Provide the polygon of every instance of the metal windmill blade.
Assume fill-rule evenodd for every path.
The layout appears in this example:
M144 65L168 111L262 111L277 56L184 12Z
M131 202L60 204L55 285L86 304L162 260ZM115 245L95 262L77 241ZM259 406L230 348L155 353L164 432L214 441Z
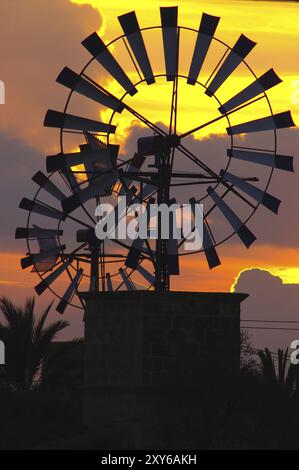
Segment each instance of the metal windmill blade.
M143 38L137 18L136 13L133 11L118 17L118 19L132 50L136 60L143 74L148 85L155 83L155 79Z
M124 107L123 103L115 98L106 94L98 87L90 81L73 71L69 68L65 67L61 72L57 78L56 81L61 84L70 89L102 105L119 113L123 111Z
M110 52L106 47L104 43L97 33L93 33L82 42L83 45L90 53L110 74L130 95L134 95L137 91L133 84L122 68Z
M211 82L208 86L205 93L209 96L212 96L220 87L225 81L241 63L250 52L257 44L242 34L239 38L218 70L213 78Z
M293 156L280 155L267 152L257 151L244 150L240 149L227 149L227 156L238 160L245 161L261 165L267 166L271 168L276 169L292 172L294 172L293 161Z
M193 54L192 61L189 70L187 84L195 85L208 52L214 35L219 22L220 18L203 13L197 36L196 42Z

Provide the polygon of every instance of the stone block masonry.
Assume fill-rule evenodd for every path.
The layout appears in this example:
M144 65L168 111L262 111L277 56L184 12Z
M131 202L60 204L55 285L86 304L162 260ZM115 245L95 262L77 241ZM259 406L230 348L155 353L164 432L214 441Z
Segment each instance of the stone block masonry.
M95 432L101 430L114 436L116 448L120 445L119 439L129 439L135 447L144 448L153 446L157 448L158 443L163 441L164 445L174 445L172 438L167 444L168 432L164 429L171 421L170 417L178 405L188 422L194 409L193 401L198 401L198 397L217 386L220 375L223 381L238 371L239 367L240 341L240 303L248 296L244 294L179 292L162 293L139 291L129 292L88 293L81 294L86 301L85 324L85 357L84 361L85 373L84 412L86 425Z

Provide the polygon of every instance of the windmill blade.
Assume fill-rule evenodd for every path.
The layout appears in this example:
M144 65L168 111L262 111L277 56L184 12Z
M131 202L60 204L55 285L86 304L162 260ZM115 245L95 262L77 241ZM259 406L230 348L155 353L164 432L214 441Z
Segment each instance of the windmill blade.
M219 258L208 229L206 221L204 219L203 224L203 247L206 258L210 269L212 269L217 266L221 265L221 262Z
M27 199L28 198L23 198L18 206L22 209L36 213L41 215L59 220L63 220L65 219L65 215L61 212L51 207L45 206L35 201Z
M62 201L62 205L63 211L67 214L71 213L81 205L85 203L92 198L98 196L106 196L110 194L111 190L111 186L113 186L118 179L118 175L116 171L111 170L111 172L97 177L93 179L89 186L77 192L71 196Z
M265 192L248 182L243 180L236 176L226 171L221 170L220 175L226 180L254 199L256 202L260 203L271 211L277 214L281 201L275 197L266 192Z
M293 157L284 155L274 155L269 153L263 152L257 152L245 150L233 149L227 149L227 157L258 164L286 171L294 172L293 163Z
M70 185L74 193L81 191L81 188L74 173L70 168L65 174Z
M248 248L256 239L255 235L246 227L239 218L233 211L219 195L210 187L206 190L211 197L214 202L228 222L237 234L246 247Z
M244 89L238 93L221 106L219 107L219 111L224 114L254 98L263 93L267 90L273 87L282 82L282 81L278 76L272 68L265 73Z
M138 264L137 268L136 266L136 271L140 273L151 285L154 284L155 279L153 275L140 264Z
M112 293L113 289L111 278L110 273L107 273L106 276L107 284L107 288L110 293L111 291Z
M199 28L196 42L193 55L192 60L189 70L187 84L195 85L203 65L205 59L207 54L213 37L219 22L220 18L203 13L202 15L201 22Z
M164 55L166 71L167 81L173 81L178 71L178 30L177 26L178 14L178 7L161 7L160 12L162 28L163 39Z
M266 117L229 127L226 129L229 136L243 133L247 133L278 129L281 128L287 128L295 126L294 122L291 115L290 111L288 111Z
M34 238L44 239L43 238L47 239L55 237L63 234L63 230L51 229L45 229L37 227L34 228L18 227L15 233L15 238L17 239Z
M66 197L64 193L51 181L40 171L38 171L32 178L32 180L50 194L54 197L60 201L64 200Z
M67 261L62 263L56 270L51 273L38 284L34 287L35 290L38 295L40 295L58 278L68 267L71 263L72 261L71 259Z
M241 35L218 70L216 74L205 92L209 96L213 96L213 95L240 64L253 48L257 44L245 36Z
M210 269L212 269L217 266L221 264L221 262L219 258L209 231L207 223L203 217L203 249ZM196 202L195 198L191 198L189 201L191 205L193 213L194 215L195 206Z
M132 202L133 205L136 201L144 200L150 196L155 192L157 191L157 187L149 183L147 183L143 185L142 190L137 194Z
M48 251L52 249L59 249L58 239L54 236L46 238L42 237L37 237L38 244L39 246L40 252L44 252ZM58 257L58 255L53 255L51 256L50 256L38 263L36 263L32 270L32 271L41 272L49 271L56 264ZM33 228L38 229L40 228L36 225L33 225Z
M115 161L117 157L119 149L119 145L111 145L105 150L88 150L80 152L68 153L60 153L56 155L46 156L46 167L48 172L59 171L66 171L68 168L82 164L96 163L103 164L103 162L108 161L110 162L110 168L111 166L111 160Z
M152 69L146 49L143 38L137 18L136 14L133 10L132 12L119 16L118 19L133 52L137 62L145 78L148 85L155 83L155 80Z
M77 288L80 281L82 277L83 271L82 269L79 269L76 274L74 278L67 289L59 303L56 309L57 313L63 314L72 297L73 294Z
M94 167L95 176L89 183L88 187L82 190L78 189L75 194L65 199L62 203L63 210L68 214L73 211L93 197L100 196L106 196L110 194L112 185L113 186L118 178L118 174L113 167L113 163L116 159L119 151L119 146L115 145L111 145L108 149L103 147L103 149L86 151L75 154L64 155L64 164L74 166L78 164L78 162L85 163L94 161L95 169ZM63 157L59 156L60 163Z
M131 291L136 290L136 288L134 284L129 277L126 272L123 268L120 268L119 271L122 278L123 282L128 290Z
M117 157L119 149L119 146L108 145L108 146L101 141L96 137L89 133L85 133L85 136L87 143L83 145L80 145L80 151L83 152L91 150L91 151L96 150L100 152L102 156L100 162L94 161L88 161L84 163L85 169L88 172L87 177L89 184L94 177L97 170L112 168L116 162ZM107 148L109 153L110 154L106 155Z
M58 254L65 249L65 245L61 245L63 246L58 246L45 251L41 251L40 253L32 254L26 257L21 259L21 265L22 269L24 269L32 265L37 265L50 258L57 257ZM36 269L36 271L43 271L45 270L40 270Z
M139 238L135 238L137 239L133 240L132 244L129 250L127 257L125 261L125 266L126 266L132 269L136 269L138 265L140 258L142 250L144 244L144 240Z
M132 96L137 93L137 89L136 89L131 81L122 68L107 48L105 44L96 32L85 39L82 44L90 53L115 79L128 93Z
M56 80L57 82L94 101L104 106L117 112L122 112L124 108L124 104L119 100L115 97L106 94L94 85L87 80L76 73L67 67L65 67L59 75Z
M97 121L74 115L64 113L53 110L48 110L45 117L44 124L45 127L58 128L63 129L78 130L96 132L100 132L115 133L116 126L111 125Z
M178 244L178 240L171 237L168 241L167 265L167 271L169 275L178 275L180 274L179 269L179 265Z

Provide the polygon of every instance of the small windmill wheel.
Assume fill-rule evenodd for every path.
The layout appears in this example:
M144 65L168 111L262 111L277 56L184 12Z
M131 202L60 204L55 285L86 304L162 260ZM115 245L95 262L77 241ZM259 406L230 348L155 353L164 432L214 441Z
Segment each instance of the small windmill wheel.
M178 26L178 7L164 7L160 9L161 25L141 29L134 11L118 17L123 33L106 45L95 32L82 42L92 57L79 74L66 66L56 80L70 90L63 112L47 110L44 126L60 129L60 153L46 158L48 177L39 172L32 178L39 187L33 199L22 199L20 207L28 211L27 226L16 230L16 238L27 238L28 254L21 262L23 268L30 267L42 278L35 289L39 295L48 287L61 299L57 309L62 314L68 304L84 307L77 290L108 291L144 289L170 290L170 276L179 274L179 257L204 251L210 270L221 263L215 247L237 234L244 246L249 247L256 238L246 224L260 205L277 214L280 201L267 191L274 169L293 171L293 157L277 154L277 129L294 126L290 111L274 114L266 91L282 82L272 68L258 77L244 60L257 44L241 34L232 48L214 36L220 19L203 12L198 29ZM169 205L174 200L180 204L201 202L204 209L202 250L184 250L185 238L164 240L160 236L156 240L98 239L95 235L95 207L103 201L111 203L122 217L127 218L127 209L137 202L148 208L152 202ZM202 139L214 133L219 135L216 157L212 139ZM121 213L117 196L126 196L127 207ZM247 112L259 117L253 120L248 119ZM235 84L236 93L231 92L232 79Z

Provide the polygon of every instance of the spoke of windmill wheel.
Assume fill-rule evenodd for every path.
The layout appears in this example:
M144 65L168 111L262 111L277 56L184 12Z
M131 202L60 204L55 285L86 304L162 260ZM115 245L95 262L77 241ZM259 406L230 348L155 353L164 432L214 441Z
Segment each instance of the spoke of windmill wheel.
M32 178L33 181L50 194L54 197L60 201L64 200L66 197L64 193L47 177L40 171L38 171Z
M167 132L166 132L162 129L143 116L138 112L127 104L123 103L125 107L125 109L135 117L145 124L148 127L160 135L167 135ZM102 86L99 84L96 85L106 94L116 99L117 99L114 95ZM82 76L87 77L83 72ZM96 83L94 82L90 79L92 83Z
M234 148L227 150L227 157L236 159L266 166L286 171L292 172L294 171L293 164L293 157L291 156L273 154L265 152L258 152L247 150L242 150Z
M241 63L253 48L257 44L242 34L239 38L218 70L215 75L205 92L208 96L212 96L220 87L225 81Z
M226 203L218 194L218 193L210 187L206 190L223 215L228 222L244 244L248 248L256 239L255 235L249 230L246 226Z
M283 128L287 128L296 126L292 118L290 111L280 113L247 122L233 126L227 128L228 135L234 135L243 133L247 133L278 129Z
M64 113L53 110L48 110L45 117L44 124L45 127L50 127L64 129L68 129L85 131L98 132L102 132L115 133L116 126L111 125L79 116Z
M282 82L282 81L278 76L272 68L265 73L244 89L235 95L231 98L225 103L219 107L219 111L223 114L228 112L233 109L254 98L264 92Z
M127 274L125 270L123 268L119 268L119 272L122 278L124 284L129 291L137 290L133 282Z
M128 41L136 59L139 66L145 78L148 85L155 83L155 79L144 42L136 14L133 10L132 12L119 16L118 19L125 35Z
M161 7L160 11L162 30L163 39L164 55L167 80L170 81L174 80L175 76L177 75L178 65L177 61L178 53L178 26L177 22L178 18L178 7Z
M186 156L186 157L202 168L209 174L214 178L215 178L217 182L223 185L235 194L246 203L253 208L255 208L255 206L242 195L226 182L218 175L206 165L198 159L195 155L182 145L181 144L176 147Z
M47 205L42 204L36 201L30 200L26 198L23 198L19 204L19 208L45 216L59 220L64 220L65 216L62 212Z
M104 93L97 87L92 83L67 67L65 67L59 75L56 80L57 82L94 101L108 108L120 113L125 108L122 102L116 98L113 98Z
M59 253L65 249L65 245L61 245L63 246L59 246L49 249L50 250L41 251L40 253L32 254L26 257L21 259L21 263L22 269L24 269L37 263L41 262L45 260L49 257L57 256Z
M197 82L201 69L207 54L213 37L219 22L220 18L203 13L202 15L201 22L199 28L196 42L193 54L192 60L189 71L187 83L193 85Z
M74 293L77 289L80 282L82 278L83 273L83 269L80 268L77 272L75 276L72 280L64 294L59 303L56 309L57 313L63 314L72 297Z
M97 33L95 32L85 39L82 44L90 53L106 70L128 93L132 96L137 93L137 89L135 88L133 84L120 65L113 56Z
M225 114L219 116L190 130L180 135L179 136L180 140L198 131L223 119L232 114L237 112L242 109L264 98L264 96L262 96L255 99L236 108Z
M47 239L52 238L56 236L60 236L64 233L63 232L62 230L54 229L48 229L36 227L37 228L18 227L16 230L15 234L15 238L17 239L32 238L37 239L35 238L43 239L41 238Z
M203 248L209 268L212 269L217 266L221 264L221 262L218 256L217 252L215 248L214 243L210 234L210 230L208 227L207 219L203 218ZM189 201L191 205L194 214L196 201L195 198L191 198Z
M266 207L271 211L277 214L281 201L275 197L253 185L226 171L221 170L220 174L226 180L244 192L256 201L260 203Z

